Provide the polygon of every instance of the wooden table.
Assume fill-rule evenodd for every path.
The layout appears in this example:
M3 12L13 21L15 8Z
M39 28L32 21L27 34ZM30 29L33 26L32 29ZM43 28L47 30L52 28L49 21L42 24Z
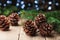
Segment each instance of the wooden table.
M25 34L25 32L24 32L22 27L21 26L20 35L20 40L60 40L60 35L56 34L55 35L54 37L45 37L39 36L31 37Z
M0 31L0 40L18 40L18 35L20 31L20 27L12 27L11 25L10 30L11 31Z
M23 30L22 26L12 27L11 25L10 30L11 31L0 31L0 40L60 40L60 35L56 35L55 37L45 37L39 36L31 37L25 34L25 32Z

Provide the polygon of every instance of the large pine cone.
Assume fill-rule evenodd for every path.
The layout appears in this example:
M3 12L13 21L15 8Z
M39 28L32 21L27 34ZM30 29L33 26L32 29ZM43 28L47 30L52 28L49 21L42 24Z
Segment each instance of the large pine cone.
M9 29L9 25L10 27L9 23L10 23L7 17L3 15L0 15L0 28L4 31L8 31Z
M44 14L39 14L35 19L35 23L38 27L39 29L39 27L42 22L46 22L46 18Z
M49 24L45 22L41 23L41 24L39 28L40 34L43 36L52 36L52 33L53 29L52 25Z
M24 31L25 31L27 35L34 36L36 35L36 28L33 21L29 20L28 19L25 23L24 27Z
M17 13L12 13L9 17L9 19L11 23L12 26L18 26L19 16Z

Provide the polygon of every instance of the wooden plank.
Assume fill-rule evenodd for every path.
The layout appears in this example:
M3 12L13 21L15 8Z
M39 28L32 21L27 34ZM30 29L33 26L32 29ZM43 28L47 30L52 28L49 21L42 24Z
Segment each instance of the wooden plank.
M32 40L45 40L45 38L41 36L37 36L32 38L34 39Z
M32 37L26 35L25 32L24 32L22 27L21 26L20 35L20 40L32 40Z
M17 23L21 26L23 26L23 25L26 21L26 19L19 19L21 20Z
M56 37L46 37L46 40L57 40Z
M46 39L40 36L37 36L33 37L26 35L25 32L24 32L22 27L21 26L20 35L20 40L44 40Z
M12 27L11 25L10 30L11 31L0 31L0 40L18 40L18 36L20 29L20 27Z
M56 36L57 38L56 33L52 34L55 36L51 37L46 37L46 40L58 40L56 38Z
M56 40L60 40L60 35L58 34L56 34Z

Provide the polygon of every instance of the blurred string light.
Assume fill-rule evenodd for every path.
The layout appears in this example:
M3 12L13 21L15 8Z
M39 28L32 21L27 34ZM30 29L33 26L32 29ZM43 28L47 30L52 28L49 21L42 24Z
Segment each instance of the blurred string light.
M21 4L24 4L24 1L21 1Z
M50 6L48 6L48 10L52 10L52 7Z
M36 10L39 10L39 7L37 7Z
M25 7L24 1L21 1L21 9L24 9Z
M37 5L35 5L36 10L39 10L39 6Z
M35 5L36 9L38 6L39 5Z
M18 6L22 8L20 9L24 9L25 7L24 1L20 0L17 0L16 6L18 7ZM39 4L39 0L35 0L34 2L34 6L36 10L39 10L40 8L38 2ZM54 0L55 1L48 1L48 5L50 5L54 4L55 6L59 6L59 3L58 2ZM10 4L12 4L12 0L7 0L6 2L8 3L6 4L5 2L3 5L3 6L7 6L5 5ZM52 8L52 6L48 6L48 10L51 10ZM28 5L29 8L31 5L31 3L26 4ZM42 3L45 3L45 0L42 0ZM0 7L2 4L0 1Z
M17 8L20 4L18 3L16 3Z
M2 5L5 7L6 5L7 4Z
M51 5L52 3L52 1L49 1L48 4Z
M57 1L55 5L58 6L59 6L59 3Z
M49 8L48 9L48 10L52 10L52 6L51 6L53 3L53 1L52 0L48 2L48 5L51 5L47 7Z
M11 0L7 0L7 4L12 4L12 1Z
M38 4L38 1L36 0L33 2L36 4Z
M23 4L22 6L21 4L21 9L24 9L25 8L25 4Z
M39 3L38 5L38 0L36 0L34 1L35 5L35 9L38 10L39 10L39 5L38 7Z
M19 7L20 5L21 0L17 0L16 6Z
M28 5L27 9L31 9L32 5L33 7L32 3L28 3L27 5Z
M0 0L0 6L2 6L2 2Z
M3 3L0 3L0 7L2 4Z
M28 2L28 6L31 6L30 2L29 4Z
M18 9L17 13L20 14L20 9L21 5L19 4L21 4L21 0L17 0L16 6L19 10Z

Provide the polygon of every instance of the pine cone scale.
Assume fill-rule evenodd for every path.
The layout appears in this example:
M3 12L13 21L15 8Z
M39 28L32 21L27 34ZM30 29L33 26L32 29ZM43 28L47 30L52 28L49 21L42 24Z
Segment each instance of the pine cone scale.
M6 31L10 30L9 29L10 24L9 26L10 22L9 22L7 17L3 15L0 15L0 26L1 30ZM7 27L8 27L8 28L7 29Z
M23 27L25 32L26 32L27 35L34 36L36 35L36 29L33 21L29 20L28 19L25 23L24 27Z

